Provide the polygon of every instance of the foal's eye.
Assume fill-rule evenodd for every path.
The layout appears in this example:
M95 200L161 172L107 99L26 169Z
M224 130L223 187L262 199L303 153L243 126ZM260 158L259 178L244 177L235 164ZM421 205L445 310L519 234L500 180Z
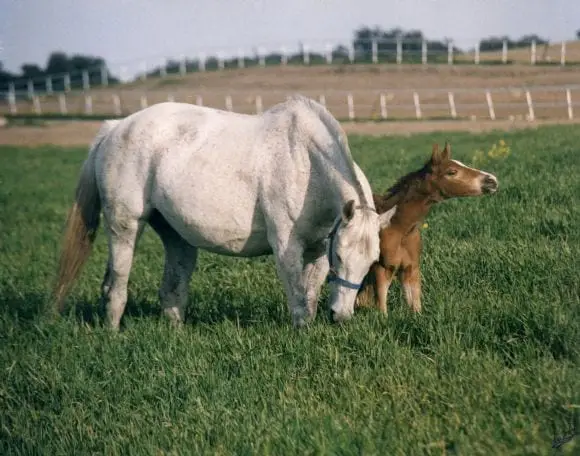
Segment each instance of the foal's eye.
M446 175L449 176L453 176L457 174L457 170L453 169L450 169L446 171Z

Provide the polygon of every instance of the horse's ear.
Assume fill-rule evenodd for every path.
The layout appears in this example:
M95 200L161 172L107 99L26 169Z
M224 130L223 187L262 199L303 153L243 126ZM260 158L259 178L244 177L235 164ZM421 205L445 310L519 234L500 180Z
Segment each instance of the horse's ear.
M396 211L397 206L395 206L383 213L379 214L379 222L380 230L381 230L389 226L391 220L393 216Z
M444 160L449 160L451 156L451 147L449 141L445 141L445 146L441 154L441 158Z
M342 217L344 222L348 222L352 219L354 215L355 202L352 198L343 206Z

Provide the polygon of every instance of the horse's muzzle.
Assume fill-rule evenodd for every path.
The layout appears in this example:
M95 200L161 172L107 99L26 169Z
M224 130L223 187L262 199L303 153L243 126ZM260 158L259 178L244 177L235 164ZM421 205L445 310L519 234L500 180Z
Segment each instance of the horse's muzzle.
M497 191L498 187L498 182L496 178L493 176L489 175L485 177L484 178L481 187L483 193L490 194L494 193Z

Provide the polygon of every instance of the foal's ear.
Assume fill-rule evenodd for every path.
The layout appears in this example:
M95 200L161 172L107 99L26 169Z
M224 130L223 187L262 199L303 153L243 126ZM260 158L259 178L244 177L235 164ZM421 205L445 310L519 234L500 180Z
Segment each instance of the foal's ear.
M432 148L431 164L435 165L439 164L442 160L441 155L441 153L439 149L439 144L435 143Z
M451 156L451 147L449 141L447 141L446 140L444 149L441 154L443 160L449 160Z
M433 147L431 160L432 164L436 165L442 162L450 159L451 155L451 147L448 141L446 141L444 149L440 152L438 144L434 144Z
M352 219L354 215L355 201L351 198L343 207L342 216L344 223L348 222Z

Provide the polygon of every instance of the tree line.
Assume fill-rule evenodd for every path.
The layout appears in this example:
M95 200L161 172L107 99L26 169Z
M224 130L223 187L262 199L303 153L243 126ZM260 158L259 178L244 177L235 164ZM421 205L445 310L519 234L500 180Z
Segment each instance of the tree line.
M103 77L102 71L105 71L109 83L115 83L119 81L108 69L105 59L101 57L77 54L69 55L64 52L59 51L51 53L44 67L33 63L26 63L21 66L20 73L12 73L4 69L0 61L0 91L7 91L11 82L21 90L31 81L35 90L45 91L46 76L55 76L51 82L54 91L63 91L65 82L62 75L70 74L70 89L83 87L82 73L87 70L90 85L100 85ZM445 60L450 39L430 40L420 30L404 30L398 27L386 30L379 27L372 28L365 26L354 31L352 45L357 61L371 61L374 41L381 60L394 61L397 51L397 40L401 41L404 62L410 63L421 59L422 42L426 42L430 56L429 61ZM530 46L533 40L538 45L548 44L548 40L533 34L512 40L509 36L490 37L480 40L480 52L502 50L505 40L509 49ZM146 76L157 76L163 71L169 73L179 73L182 63L174 60L169 60L164 68L158 67L149 71ZM349 49L342 44L332 50L333 61L346 61L349 57ZM299 63L304 61L305 50L302 46L298 52L287 56L288 63ZM198 59L186 59L185 64L187 72L199 71L201 65ZM270 53L264 57L266 64L278 63L282 56L278 53ZM218 68L218 57L212 56L205 61L205 68L209 70ZM325 56L319 53L309 52L310 63L324 62ZM258 64L259 57L256 51L254 56L244 58L244 65L249 66ZM238 58L223 61L224 67L234 67L238 65ZM459 54L466 51L453 46L454 53ZM575 36L580 40L580 29Z

